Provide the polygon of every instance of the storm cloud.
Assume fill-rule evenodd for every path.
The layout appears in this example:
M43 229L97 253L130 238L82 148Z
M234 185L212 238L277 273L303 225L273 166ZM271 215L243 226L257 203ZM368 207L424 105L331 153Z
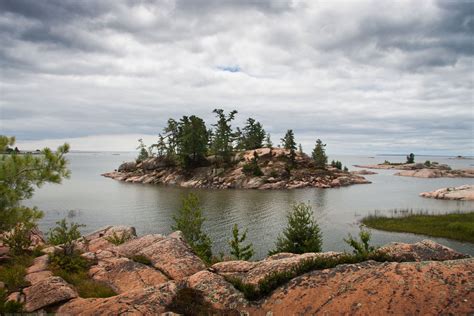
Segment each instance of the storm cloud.
M288 1L172 0L150 1L0 0L0 134L17 135L18 144L32 148L68 140L74 149L134 150L139 134L152 142L169 117L197 114L211 124L213 108L236 109L240 112L234 125L241 125L247 117L253 117L262 122L276 143L288 128L294 129L298 141L309 151L318 137L324 140L330 153L416 153L473 155L473 105L474 3L470 1Z

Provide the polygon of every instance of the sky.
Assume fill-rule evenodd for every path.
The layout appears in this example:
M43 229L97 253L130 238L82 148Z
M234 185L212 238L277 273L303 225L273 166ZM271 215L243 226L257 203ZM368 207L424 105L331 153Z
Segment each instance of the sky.
M169 118L195 114L203 118L209 126L215 121L212 109L238 110L233 126L242 126L248 117L256 118L272 136L273 142L277 144L287 129L292 129L306 152L311 151L317 138L324 140L328 154L359 154L404 153L454 155L474 155L474 106L473 101L474 1L395 0L340 1L252 0L162 0L158 1L104 0L0 0L0 134L16 136L19 148L34 149L69 142L74 150L134 150L140 137L150 144L155 141Z

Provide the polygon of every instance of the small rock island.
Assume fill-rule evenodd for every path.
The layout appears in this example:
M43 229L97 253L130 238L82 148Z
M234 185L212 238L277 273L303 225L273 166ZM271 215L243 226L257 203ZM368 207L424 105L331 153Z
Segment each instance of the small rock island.
M329 166L324 169L317 168L312 158L301 152L295 152L295 167L288 171L287 162L292 150L280 148L260 148L254 150L250 150L237 153L231 158L231 164L227 167L219 167L218 159L214 156L206 157L206 165L188 170L179 167L169 163L166 159L155 157L149 158L139 163L133 162L123 163L116 171L103 174L103 176L126 182L176 185L181 187L227 189L233 188L238 189L292 189L309 187L324 188L329 188L359 184L371 183L362 176Z

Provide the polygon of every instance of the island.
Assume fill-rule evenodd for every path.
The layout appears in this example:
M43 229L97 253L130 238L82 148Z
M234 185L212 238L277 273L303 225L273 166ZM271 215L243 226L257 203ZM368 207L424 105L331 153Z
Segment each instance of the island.
M448 165L435 162L426 161L425 163L391 163L386 161L384 163L372 165L354 165L354 167L368 169L375 169L400 170L400 172L395 173L396 176L401 176L423 178L440 178L444 177L449 178L474 178L474 169L452 169Z
M324 169L317 168L313 159L303 153L295 152L295 163L292 169L288 168L288 158L291 154L291 150L280 148L260 148L254 150L250 150L236 153L231 159L231 163L224 167L220 167L217 156L207 156L205 166L189 169L184 169L171 163L164 158L152 157L138 163L134 162L127 162L120 165L117 171L104 173L103 176L126 182L176 185L181 187L227 189L233 188L238 189L292 189L309 187L324 188L331 188L359 184L366 184L371 182L361 176L329 165Z

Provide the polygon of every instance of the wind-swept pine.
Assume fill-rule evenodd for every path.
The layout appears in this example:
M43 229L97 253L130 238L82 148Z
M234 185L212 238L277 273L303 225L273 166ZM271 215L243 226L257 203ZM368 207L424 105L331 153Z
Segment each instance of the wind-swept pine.
M295 150L297 149L293 131L292 129L288 129L284 137L281 139L282 145L283 148L289 150Z
M325 152L325 148L326 144L323 144L321 140L317 139L315 147L312 153L312 157L315 163L316 168L321 169L326 169L327 159L326 153Z
M203 120L195 115L189 117L183 116L178 125L177 142L177 150L180 164L185 168L189 168L199 166L202 161L204 160L207 153L208 135L207 129Z
M135 149L139 150L139 154L136 160L137 162L141 162L148 158L149 157L149 153L147 149L147 146L144 144L143 139L138 139L139 144L137 148Z
M287 216L288 222L287 226L283 232L283 236L279 236L276 243L276 248L270 251L269 255L282 252L287 252L300 254L310 252L320 252L322 245L322 239L319 227L313 217L311 206L308 204L300 203L294 205L292 211Z
M252 118L248 118L246 124L243 129L240 133L239 142L237 148L245 150L252 150L257 149L262 147L265 139L266 133L263 128L261 123L256 121Z
M63 178L68 178L70 173L67 167L67 162L65 155L69 150L69 144L64 144L58 148L55 153L48 148L43 149L40 155L30 155L32 154L19 155L14 152L8 155L0 155L0 233L12 230L14 234L20 234L11 236L18 240L25 237L29 241L28 235L31 229L36 227L36 221L42 217L42 212L35 208L31 208L21 205L21 201L33 197L34 187L38 187L46 183L60 183ZM15 144L15 137L8 137L0 135L0 152L5 152L7 147Z
M406 163L415 163L415 155L412 153L411 153L405 158L407 159Z
M215 129L212 141L212 152L217 155L222 157L226 162L230 160L230 156L232 152L233 148L233 143L235 139L235 133L233 133L232 128L230 124L234 118L238 111L234 110L232 111L226 116L223 109L214 109L213 113L215 113L218 119L217 123L213 125Z
M209 263L212 257L212 249L211 251L212 244L211 239L202 230L202 225L205 220L202 214L199 198L195 194L191 193L183 199L181 208L179 212L178 216L173 216L175 223L172 227L173 230L178 230L182 232L187 242L197 255L206 262Z
M239 232L238 225L234 224L232 232L233 237L228 243L231 248L230 252L232 256L238 260L249 260L254 254L253 246L251 243L245 246L241 244L246 240L248 229L243 232L242 236L239 236Z

